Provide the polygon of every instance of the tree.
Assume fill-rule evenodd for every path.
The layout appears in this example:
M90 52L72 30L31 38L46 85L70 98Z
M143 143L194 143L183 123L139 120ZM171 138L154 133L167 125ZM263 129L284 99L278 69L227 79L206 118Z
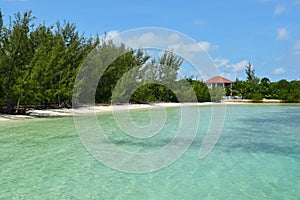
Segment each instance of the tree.
M5 93L4 78L3 76L5 71L4 66L6 65L4 65L6 58L4 46L5 42L6 44L6 40L5 27L3 25L3 18L1 10L0 11L0 105L2 105L5 101Z
M18 112L19 106L21 101L24 100L24 96L25 92L24 88L26 88L26 80L23 75L27 69L31 58L33 53L33 50L31 45L29 36L30 30L33 26L32 21L35 18L31 16L31 11L26 11L23 15L19 12L15 14L15 18L10 25L11 29L6 29L4 38L2 40L2 49L3 53L1 57L1 61L3 81L3 85L5 86L4 93L6 104L6 112L11 113L14 111L14 105L17 104L16 112Z
M263 79L262 77L260 84L265 87L269 87L271 82L269 78L265 77Z
M86 38L77 31L76 25L65 21L62 26L59 21L55 26L35 25L31 11L15 14L13 19L6 27L3 22L2 12L0 10L0 112L17 113L30 105L44 107L55 107L68 106L71 102L73 97L81 97L80 100L85 101L95 98L97 103L110 102L114 100L121 102L127 101L136 102L162 102L195 101L196 94L196 101L210 101L210 96L213 101L220 101L224 91L218 88L208 89L205 83L191 78L178 80L178 71L183 62L182 58L176 55L171 51L165 51L160 57L152 58L144 51L139 50L134 51L123 44L117 45L110 40L95 38ZM282 99L286 102L300 102L300 81L293 81L281 80L273 83L266 77L260 79L255 76L255 71L250 62L245 68L247 80L243 81L238 79L233 83L231 91L228 87L227 92L233 95L258 101L264 98ZM84 71L88 70L88 66L102 66L102 68L95 67L84 75L80 74L76 83L78 87L73 91L74 81L80 68ZM93 92L96 87L96 97ZM98 80L94 84L91 80ZM113 91L115 96L112 97Z
M294 102L300 102L300 81L292 81L290 82L284 79L281 80L270 84L270 89L272 92L272 98L283 100L283 101L291 103Z
M74 85L75 78L79 67L82 62L91 49L91 46L87 45L83 36L79 36L79 34L76 29L76 25L66 22L62 27L58 21L57 26L57 30L55 35L56 43L53 49L52 48L50 63L52 64L51 68L56 68L52 78L53 84L52 91L53 89L53 96L57 99L55 100L59 105L67 103L70 104L72 97L72 89Z
M177 101L177 100L174 94L170 89L174 87L175 87L176 83L175 82L177 78L179 69L182 64L183 60L181 57L177 56L171 51L166 50L159 58L158 61L154 59L152 65L154 65L155 66L151 69L155 70L149 73L154 74L156 74L157 81L161 82L162 86L158 88L158 94L157 98L158 100L167 102L170 101ZM154 71L157 70L156 72Z
M163 54L159 59L158 61L159 65L159 80L167 84L171 81L175 81L177 79L178 71L180 67L182 64L183 60L181 57L177 56L171 51L166 50Z
M232 95L235 96L242 96L240 97L244 98L246 94L246 85L247 83L245 81L239 80L237 77L235 82L233 82L232 87Z
M52 57L53 48L55 47L55 36L51 29L53 27L47 27L43 25L39 25L35 30L31 32L31 37L32 45L35 50L35 52L31 60L29 67L28 74L26 75L28 78L29 90L25 93L32 97L29 103L36 105L42 105L46 104L52 100L52 94L50 89L52 86L50 79L53 73L56 69L56 66L52 66L50 61Z
M168 101L174 102L178 102L178 99L176 97L176 90L180 91L180 87L176 81L177 79L178 71L183 61L183 59L178 56L174 55L173 51L165 51L158 59L154 58L149 62L142 65L138 71L136 81L138 81L140 86L134 93L130 101L137 102L150 102L159 101L170 102Z
M217 86L209 89L211 100L213 102L221 102L221 100L222 100L225 93L224 88L219 86Z
M250 62L249 63L249 64L245 66L245 72L247 76L247 81L251 82L255 77L255 70L252 66Z
M259 78L255 76L255 70L252 66L250 62L249 63L246 67L245 65L245 71L247 78L246 85L245 90L246 88L245 94L245 98L250 99L257 101L259 101L262 99L262 95L259 92L259 86L260 80Z
M206 84L202 81L194 80L191 78L187 78L186 80L190 83L196 95L198 102L207 102L211 101L210 96L209 90Z
M2 13L0 12L0 81L0 104L2 112L11 113L18 113L21 105L26 108L27 105L46 105L51 103L58 104L71 101L73 85L78 69L88 53L94 46L93 42L86 40L83 36L79 36L75 25L67 22L62 27L58 22L55 30L53 26L47 27L44 25L35 26L33 23L34 18L30 10L22 14L19 12L15 14L13 19L6 28L3 24Z
M271 82L269 78L265 77L261 79L259 87L259 92L264 98L268 98L270 97L269 93L270 95L270 86Z
M111 99L113 91L117 83L125 73L134 68L138 71L142 66L150 57L142 51L134 51L127 48L123 43L119 46L115 44L111 40L107 41L103 40L97 48L95 55L98 63L101 65L101 62L106 64L106 60L110 60L115 57L118 58L111 63L108 63L109 65L103 73L99 81L96 92L96 102L98 103L105 102L109 102ZM135 76L137 77L132 77L129 79L124 78L123 81L127 81L122 83L124 86L129 85L128 81L137 81L136 80L138 75L136 72ZM102 66L103 70L106 66ZM119 95L122 93L120 91ZM124 90L127 88L123 88Z

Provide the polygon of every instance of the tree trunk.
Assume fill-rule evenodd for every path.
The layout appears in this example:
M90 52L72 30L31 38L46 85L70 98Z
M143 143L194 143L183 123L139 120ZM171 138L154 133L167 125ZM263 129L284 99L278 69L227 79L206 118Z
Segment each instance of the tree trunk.
M14 111L18 114L19 113L20 103L20 95L17 102L17 104L16 111Z
M11 84L12 78L12 67L10 67L8 74L6 85L7 95L7 106L6 113L11 114L12 114L14 106L12 92Z
M62 106L61 105L60 99L60 95L58 93L58 107Z

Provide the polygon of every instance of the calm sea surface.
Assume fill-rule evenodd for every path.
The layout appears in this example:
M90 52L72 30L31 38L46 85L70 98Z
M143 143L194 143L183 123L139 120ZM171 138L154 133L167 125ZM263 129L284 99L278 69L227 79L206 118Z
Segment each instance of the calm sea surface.
M0 122L0 199L144 199L300 199L300 106L286 106L236 105L227 107L227 116L222 134L217 144L211 153L204 159L199 159L199 150L208 127L211 110L209 106L200 108L200 127L194 142L185 154L173 164L156 172L140 174L133 174L117 171L102 164L87 152L76 131L72 117L58 118L45 118L29 120ZM175 121L179 115L178 108L167 108L168 118L161 134L152 138L135 140L121 132L117 127L111 113L99 114L98 118L107 136L115 145L128 151L139 152L150 152L162 148L171 141L179 125ZM132 119L141 125L149 123L148 110L136 110L131 112Z

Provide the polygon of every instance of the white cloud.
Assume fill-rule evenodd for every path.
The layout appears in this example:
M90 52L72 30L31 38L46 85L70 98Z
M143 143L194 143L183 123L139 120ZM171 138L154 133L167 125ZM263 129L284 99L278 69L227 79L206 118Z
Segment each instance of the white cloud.
M275 8L274 13L276 15L281 15L284 11L285 13L286 8L285 7L281 5L277 5Z
M107 41L109 40L120 41L120 36L118 31L116 30L112 30L110 31L103 33L105 34L100 35L99 38L104 40ZM94 36L95 38L99 36L95 36Z
M285 29L287 28L278 28L277 31L277 40L289 40L290 38L289 32Z
M298 40L295 44L293 48L295 56L296 55L300 55L300 40Z
M149 42L153 42L158 39L160 38L155 38L157 37L153 34L155 33L150 32L143 34L138 38L140 41Z
M218 49L219 47L213 44L208 41L199 41L197 42L189 38L184 36L179 33L156 29L145 31L145 29L138 29L136 30L122 33L117 31L111 31L107 32L107 38L113 37L114 42L117 44L124 43L128 47L135 49L141 48L145 49L149 48L150 51L155 54L153 51L163 51L167 49L172 50L177 54L182 57L187 61L192 63L197 66L206 66L201 69L201 73L206 74L210 74L214 72L213 64L211 61L209 54L210 52Z
M230 63L229 59L221 58L222 57L218 57L214 59L214 62L217 67L220 71L221 72L221 76L228 78L226 79L234 80L237 78L242 79L241 77L243 76L245 67L246 66L250 63L249 62L248 60L244 60L234 63Z
M142 45L143 46L148 46L152 47L157 46L158 48L162 46L167 46L169 50L170 49L180 52L186 52L184 53L191 55L188 57L192 57L197 53L201 53L214 51L214 50L218 49L218 45L214 45L207 41L200 41L196 43L193 43L181 40L182 37L178 34L174 33L170 34L171 35L157 34L152 32L148 32L136 37L132 37L129 39L125 39L125 44L133 48L138 48Z
M120 41L133 48L140 48L138 47L142 45L145 46L168 46L169 49L178 50L179 50L192 53L203 52L205 51L208 52L216 50L219 48L218 45L214 45L207 41L200 41L197 43L186 43L179 40L181 36L175 33L173 33L169 35L159 35L152 32L143 33L137 37L122 38L122 34L120 35L118 31L113 30L106 33L107 38L113 38L116 42L120 42Z
M243 60L239 62L231 65L231 66L233 72L237 72L245 69L245 65L246 67L249 63L249 61L247 60Z
M217 45L213 45L209 42L205 41L202 41L198 42L198 44L199 45L206 51L213 51L218 49L220 47Z
M142 45L143 46L158 46L156 47L165 46L169 46L170 49L174 49L175 50L182 47L180 41L178 41L180 38L179 34L173 33L169 35L162 35L156 34L152 32L147 32L137 36L131 36L124 38L120 38L122 39L121 41L125 43L128 46L132 48L138 48Z
M221 58L222 57L218 57L214 59L214 62L217 68L226 67L230 66L229 65L229 59Z
M119 36L119 32L117 30L114 30L107 32L106 35L107 38L111 39Z
M277 75L285 73L285 69L281 67L282 68L277 68L271 72L272 74Z
M219 48L218 47L217 45L212 45L210 42L206 41L201 41L196 44L197 43L186 44L179 42L173 41L169 41L169 46L168 44L169 49L178 50L185 52L191 53L208 52L213 51ZM158 40L165 40L164 38L158 39L160 38L155 38Z
M242 78L238 76L242 76L244 73L245 65L246 67L249 63L249 61L247 60L242 60L238 62L234 63L230 63L230 60L225 58L218 57L213 60L216 66L220 71L221 72L221 76L223 76L231 80L235 80L237 78L241 79Z
M180 38L180 36L178 34L174 33L169 36L168 35L168 39L172 42L175 42L179 40Z
M247 60L243 60L236 63L230 63L229 59L221 58L222 57L218 57L213 60L215 64L217 67L218 68L225 68L225 69L230 71L231 72L235 72L233 73L239 72L245 69L245 65L246 67L249 63L249 61Z

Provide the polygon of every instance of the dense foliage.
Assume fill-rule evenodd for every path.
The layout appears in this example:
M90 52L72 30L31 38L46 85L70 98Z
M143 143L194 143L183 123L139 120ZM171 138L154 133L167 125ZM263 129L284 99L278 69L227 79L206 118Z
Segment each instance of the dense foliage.
M26 108L30 107L39 108L44 108L71 107L74 81L80 67L89 53L94 49L97 53L97 59L103 59L121 52L126 52L109 65L101 77L96 90L95 99L96 103L111 103L112 91L121 77L127 72L133 69L137 68L139 72L136 76L128 80L141 80L140 77L144 77L143 84L134 92L130 98L130 102L137 102L178 101L176 96L182 88L175 88L175 91L171 91L168 84L178 82L177 72L182 63L182 59L176 56L171 52L166 52L158 58L151 58L146 52L140 51L133 51L122 45L115 45L112 41L102 40L98 38L86 38L79 34L74 24L65 21L63 25L59 22L52 26L47 26L43 24L35 25L31 10L22 14L18 12L14 16L10 21L8 25L4 25L2 14L0 11L0 111L7 113L18 113L25 112ZM206 91L204 98L201 91L196 94L199 101L204 101L209 100L207 88L204 84L200 82L192 81L193 87L198 88L202 91ZM88 88L81 91L77 94L83 96L89 93ZM192 91L185 90L187 93Z
M72 91L74 80L78 67L85 57L94 46L95 43L80 36L76 29L75 25L66 21L62 26L59 22L54 26L48 27L44 25L35 26L33 23L34 18L30 11L23 14L17 13L7 27L3 26L2 14L0 13L0 70L0 105L2 105L2 111L7 113L18 112L20 105L33 105L48 106L54 102L59 104L70 103L72 95Z
M245 66L245 71L247 76L247 80L243 81L238 79L234 82L232 88L227 88L228 93L230 93L234 96L241 96L245 99L251 99L254 101L259 101L263 99L263 98L268 99L278 99L290 103L296 102L300 102L300 81L288 81L283 79L277 82L271 82L269 78L265 77L261 79L255 76L254 69L249 62L249 66Z
M103 73L93 94L97 103L111 103L134 102L138 103L155 102L171 102L186 101L191 102L220 101L225 94L223 89L217 88L208 89L205 83L191 78L178 79L178 71L182 64L183 59L175 55L170 51L166 51L157 58L153 58L144 51L133 51L123 44L117 45L111 41L97 37L86 38L78 32L75 25L65 21L62 25L59 21L55 25L47 26L43 24L35 25L31 10L22 14L18 12L6 26L0 10L0 112L11 113L18 113L25 112L28 107L40 108L59 107L71 107L73 95L80 97L89 97L91 88L86 87L73 93L74 82L80 68L87 57L93 50L95 58L90 58L89 62L96 60L105 62L108 58L117 55L121 55L111 63ZM226 95L241 96L248 99L259 100L266 98L282 99L287 102L300 102L300 81L290 81L282 80L278 82L271 83L268 78L259 79L255 76L255 72L250 63L246 68L247 81L236 80L231 88L226 88ZM96 77L82 77L79 84ZM136 89L132 92L128 86ZM99 74L95 71L91 76Z

